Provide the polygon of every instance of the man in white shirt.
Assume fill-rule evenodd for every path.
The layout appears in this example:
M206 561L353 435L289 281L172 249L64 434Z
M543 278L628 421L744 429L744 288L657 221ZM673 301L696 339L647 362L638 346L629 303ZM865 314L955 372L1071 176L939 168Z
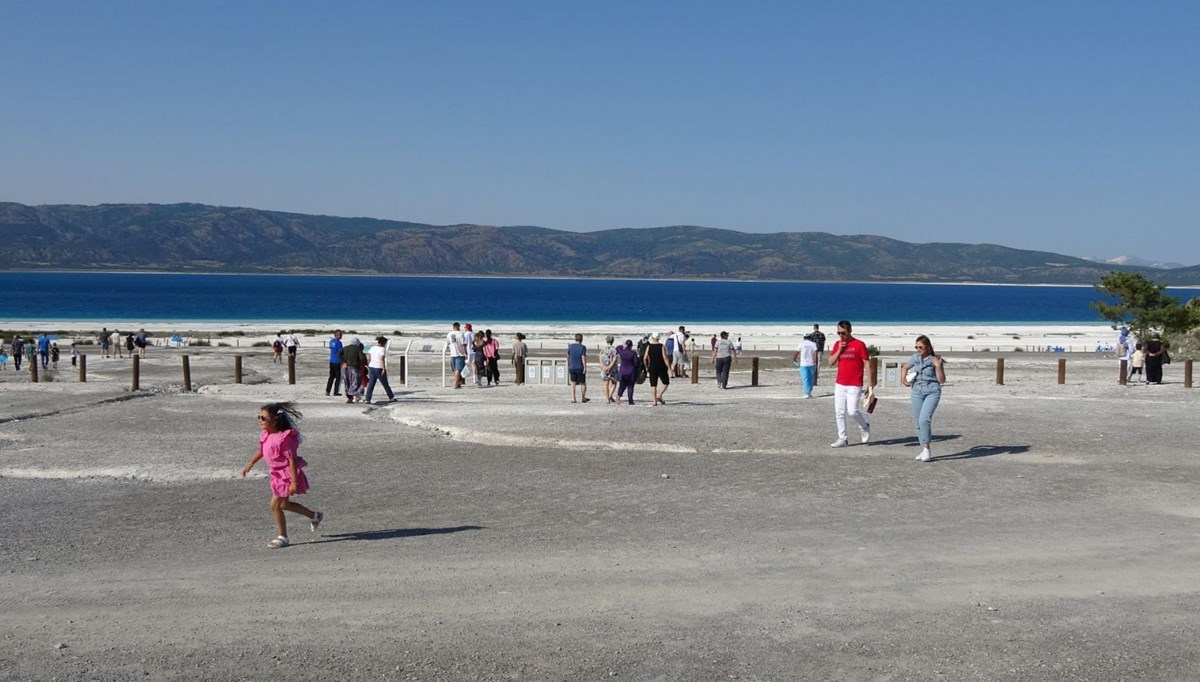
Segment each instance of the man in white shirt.
M446 345L450 353L451 365L454 377L454 384L453 388L457 389L461 388L463 381L462 372L465 366L466 358L465 350L462 344L462 335L460 332L460 323L456 322L452 326L452 331L448 332L446 338Z
M687 339L685 328L682 324L673 335L674 342L673 365L673 374L677 377L687 377L686 368L687 356L685 350L685 346Z
M816 343L812 340L811 335L805 335L793 356L793 362L798 364L803 387L804 398L812 398L812 392L816 376L818 351Z

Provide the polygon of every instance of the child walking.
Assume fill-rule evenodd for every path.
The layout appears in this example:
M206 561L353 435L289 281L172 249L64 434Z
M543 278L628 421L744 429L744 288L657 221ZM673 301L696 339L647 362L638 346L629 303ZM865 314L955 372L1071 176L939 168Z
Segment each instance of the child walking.
M296 451L302 440L294 422L303 416L291 402L265 404L259 411L258 420L262 430L260 437L260 447L242 471L243 479L260 459L265 459L270 471L270 485L272 494L270 507L277 526L278 536L267 545L273 549L286 547L290 544L284 511L289 511L309 518L311 530L315 532L323 520L323 512L311 510L300 504L289 500L290 496L307 493L308 483L303 468L307 463Z
M1135 351L1131 357L1131 367L1129 379L1131 381L1134 375L1144 378L1143 369L1145 362L1145 354L1143 348L1143 344L1137 342Z

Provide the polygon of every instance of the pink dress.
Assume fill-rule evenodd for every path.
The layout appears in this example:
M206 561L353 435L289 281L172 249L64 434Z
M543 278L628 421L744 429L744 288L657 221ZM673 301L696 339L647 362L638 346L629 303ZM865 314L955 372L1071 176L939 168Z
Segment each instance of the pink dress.
M300 436L293 428L271 434L263 430L260 437L260 444L262 455L270 470L270 485L273 496L285 498L290 496L291 475L288 463L294 459L296 464L298 477L296 494L305 494L308 488L308 482L303 468L308 463L296 453Z

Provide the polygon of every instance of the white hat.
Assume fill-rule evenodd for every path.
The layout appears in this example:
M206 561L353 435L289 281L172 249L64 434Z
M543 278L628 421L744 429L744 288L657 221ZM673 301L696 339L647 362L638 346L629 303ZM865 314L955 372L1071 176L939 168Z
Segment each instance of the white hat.
M651 336L651 338L656 340L660 338L660 333L658 332L652 332L650 336Z

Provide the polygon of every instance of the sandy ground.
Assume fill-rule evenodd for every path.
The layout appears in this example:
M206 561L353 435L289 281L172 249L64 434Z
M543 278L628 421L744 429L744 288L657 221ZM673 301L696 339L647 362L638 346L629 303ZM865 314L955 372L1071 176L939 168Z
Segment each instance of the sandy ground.
M1183 387L1183 363L1170 365L1164 386L1117 385L1115 363L1092 354L1006 354L1006 385L995 385L995 354L947 354L949 381L934 423L936 461L919 464L905 389L882 387L870 443L837 450L827 373L813 400L802 400L789 353L762 354L759 387L749 387L749 360L736 365L731 390L718 390L705 366L701 383L673 382L665 406L650 407L644 385L634 407L606 405L595 372L589 377L591 402L572 404L566 386L512 385L509 367L499 388L442 389L436 353L413 355L410 387L395 386L397 400L367 407L324 396L325 357L302 348L296 386L263 352L245 357L247 384L232 384L233 348L190 348L194 392L181 392L180 352L153 349L142 367L142 391L129 391L129 361L90 358L86 385L65 370L37 385L10 370L0 374L0 680L384 679L389 680L832 680L1179 680L1200 678L1200 497L1194 423L1200 391ZM299 500L329 515L318 533L292 516L293 547L273 551L266 478L237 476L257 444L256 405L281 398L300 402L312 491ZM1058 385L1056 361L1067 358L1067 382Z

